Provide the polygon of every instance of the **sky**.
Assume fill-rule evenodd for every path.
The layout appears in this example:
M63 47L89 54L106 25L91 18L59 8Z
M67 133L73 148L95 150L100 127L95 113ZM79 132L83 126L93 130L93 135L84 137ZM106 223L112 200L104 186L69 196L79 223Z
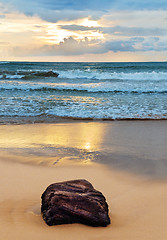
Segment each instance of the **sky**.
M147 61L167 61L167 0L161 0L81 0L0 0L0 61L88 61L112 62Z

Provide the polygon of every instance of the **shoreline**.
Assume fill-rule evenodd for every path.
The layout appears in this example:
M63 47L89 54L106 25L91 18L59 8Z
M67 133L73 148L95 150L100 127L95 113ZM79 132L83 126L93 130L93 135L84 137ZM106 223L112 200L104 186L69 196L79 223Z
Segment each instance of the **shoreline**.
M167 169L166 158L167 152L166 148L167 142L167 121L137 121L87 122L82 121L74 122L62 122L54 124L46 124L0 125L0 173L1 189L0 212L0 224L1 238L7 240L24 240L37 239L44 240L48 239L73 240L78 240L78 235L80 240L108 240L112 239L117 240L136 240L140 239L147 240L151 240L164 239L167 234L166 222L167 214L165 210L167 206L167 196L166 192L167 182ZM54 226L50 227L45 224L40 213L41 195L48 185L51 183L83 178L91 182L95 188L103 193L109 206L109 213L111 220L111 224L105 228L101 227L96 228L78 224L74 224Z
M128 121L132 122L137 121L151 121L167 121L167 118L128 118L108 119L102 118L100 119L96 118L92 118L84 117L86 118L74 117L64 117L48 115L47 116L41 115L39 116L24 116L20 117L16 116L1 116L0 119L0 125L13 125L32 124L41 124L39 123L46 124L67 123L78 122L124 122Z
M152 178L167 178L167 167L166 158L167 152L166 148L167 142L167 121L115 121L109 122L97 121L72 121L68 122L64 122L50 123L45 123L6 125L0 125L0 158L16 162L38 165L50 166L53 167L59 165L79 165L99 163L110 168L114 168L117 170L131 172L135 174L142 175Z

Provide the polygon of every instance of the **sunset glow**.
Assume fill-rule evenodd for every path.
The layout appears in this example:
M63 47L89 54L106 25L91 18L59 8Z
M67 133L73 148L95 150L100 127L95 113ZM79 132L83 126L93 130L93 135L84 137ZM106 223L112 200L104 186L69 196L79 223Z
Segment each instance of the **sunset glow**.
M49 4L42 2L39 0L35 3L32 2L20 5L18 4L20 0L8 1L1 1L0 6L0 51L1 61L6 60L20 60L24 59L38 61L42 58L47 61L50 57L51 61L59 59L67 62L70 55L72 61L73 57L79 61L85 61L95 59L95 61L127 61L164 61L167 51L166 47L167 35L167 8L165 4L162 9L152 2L152 6L144 8L138 4L131 10L130 1L127 0L127 9L123 10L119 2L115 5L109 4L107 8L106 3L99 5L98 11L96 8L96 1L94 0L95 5L91 5L89 12L86 3L85 8L78 5L73 8L69 5L65 9L65 3L58 5L57 1Z

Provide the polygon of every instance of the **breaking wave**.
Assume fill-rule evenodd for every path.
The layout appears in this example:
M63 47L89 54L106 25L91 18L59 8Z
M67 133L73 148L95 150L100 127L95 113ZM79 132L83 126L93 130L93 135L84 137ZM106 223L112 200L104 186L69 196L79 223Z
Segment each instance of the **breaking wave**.
M80 79L101 80L119 80L117 79L124 80L143 80L141 81L148 80L167 80L167 72L158 72L154 71L150 72L108 72L92 71L88 69L89 70L83 71L79 70L61 71L59 73L59 77L62 78Z
M13 71L0 71L0 79L28 79L41 78L54 77L58 77L59 74L57 72L53 71L15 71L17 72Z
M23 79L28 80L30 79L35 80L43 78L47 78L51 77L55 78L59 77L61 79L77 79L98 80L125 80L142 81L151 80L158 81L162 81L167 80L167 72L160 72L156 71L146 72L118 72L104 71L92 70L88 69L86 70L82 70L76 69L78 70L57 71L53 70L46 71L42 70L28 71L20 71L22 70L14 71L0 71L0 79Z
M122 81L118 82L104 81L88 82L90 83L83 82L79 82L75 81L71 82L40 82L24 81L11 79L9 80L1 80L0 83L0 90L2 91L9 90L16 91L14 90L27 91L45 91L52 92L56 91L73 92L78 92L99 93L122 93L126 94L127 93L146 94L150 94L154 93L161 94L161 93L166 94L167 92L167 84L164 82L159 82L152 84L152 81L143 82L125 81L127 82Z
M167 119L167 63L34 63L14 62L9 64L0 63L0 120L11 118L12 122L15 118L24 117L24 123L31 117L36 121L36 118L40 118L39 121L49 121L54 122L57 117L63 118L82 119L116 120L161 119Z

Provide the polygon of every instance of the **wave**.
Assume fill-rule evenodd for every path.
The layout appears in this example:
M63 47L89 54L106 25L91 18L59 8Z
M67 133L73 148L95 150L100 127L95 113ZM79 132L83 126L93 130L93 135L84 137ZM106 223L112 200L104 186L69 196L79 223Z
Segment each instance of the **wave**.
M52 77L58 77L59 74L57 72L53 71L22 71L18 70L20 71L0 71L0 79L28 79L41 78L45 77L43 78Z
M11 62L5 61L0 61L0 64L7 64Z
M24 75L20 75L14 74L13 75L9 74L1 74L0 77L0 79L4 79L2 80L7 79L12 79L10 80L15 79L13 80L17 79L21 79L24 78Z
M167 94L167 89L139 89L120 89L122 88L117 89L106 87L105 88L99 87L90 87L76 86L71 87L69 86L59 86L55 87L39 86L20 86L22 85L18 86L7 85L9 86L1 87L0 86L0 91L11 91L9 90L16 91L29 91L52 92L79 92L98 93L102 93L121 94Z
M144 115L132 116L125 116L117 115L103 117L101 116L78 116L74 114L69 115L65 114L54 115L52 114L37 114L32 115L28 114L29 115L22 114L24 115L9 114L11 115L0 115L0 124L22 124L47 123L53 123L62 122L62 120L71 120L75 121L79 120L90 121L150 121L155 120L153 121L160 120L167 120L167 114L154 114L150 115L148 114Z
M167 80L167 72L158 72L154 71L150 72L108 72L92 71L89 69L88 69L84 71L80 70L76 70L60 71L59 74L59 78L76 79L81 79L100 80L119 80L117 79L124 80L163 80Z
M111 81L115 80L119 80L124 81L122 80L143 81L150 80L157 81L162 81L167 80L167 72L160 72L156 71L146 72L128 72L124 71L124 72L105 71L101 71L97 69L91 69L87 68L89 69L78 70L80 69L72 70L61 71L49 70L31 70L27 71L23 70L12 71L2 70L0 72L0 79L23 79L27 80L31 79L33 80L43 78L47 78L51 77L55 78L59 77L59 79L78 79L97 80L107 80Z

